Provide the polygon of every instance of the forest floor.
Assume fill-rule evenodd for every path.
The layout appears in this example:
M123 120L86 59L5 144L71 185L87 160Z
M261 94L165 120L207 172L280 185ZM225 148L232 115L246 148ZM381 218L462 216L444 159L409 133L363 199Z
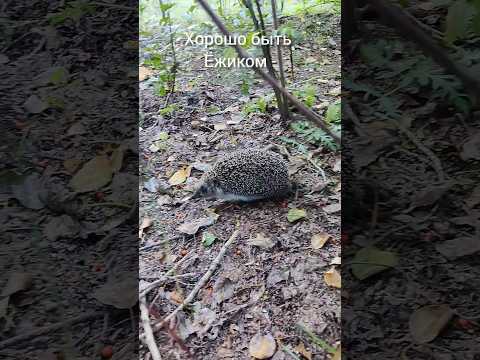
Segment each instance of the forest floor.
M340 254L340 152L317 141L307 141L300 131L281 124L277 110L269 104L264 112L258 111L245 116L244 107L273 92L263 82L255 78L246 95L241 95L242 75L237 69L204 68L203 50L179 40L177 52L180 67L177 77L177 91L168 98L156 94L156 72L144 66L143 70L150 73L140 84L140 220L141 224L140 263L140 292L150 283L163 279L147 296L152 322L160 320L172 312L186 297L207 270L225 242L237 228L240 235L229 248L213 275L185 311L181 311L169 330L156 331L157 344L164 359L185 359L189 352L196 359L249 359L249 342L258 333L274 335L277 349L273 359L286 359L293 355L307 359L330 359L340 340L340 289L334 285ZM200 200L180 201L190 194L204 171L219 157L235 149L261 147L274 144L289 161L291 177L300 185L300 193L284 202L267 201L253 204L222 204L218 201ZM296 24L296 30L306 35L294 49L295 79L288 70L288 81L293 89L301 90L307 82L316 88L313 108L322 114L340 95L340 16L328 14L288 20ZM163 48L168 45L165 33L142 38L140 45L143 50L154 45ZM306 211L305 218L290 222L286 216L292 208ZM145 359L148 351L144 347L140 357ZM290 65L288 53L284 53L285 63ZM197 228L199 222L205 226Z

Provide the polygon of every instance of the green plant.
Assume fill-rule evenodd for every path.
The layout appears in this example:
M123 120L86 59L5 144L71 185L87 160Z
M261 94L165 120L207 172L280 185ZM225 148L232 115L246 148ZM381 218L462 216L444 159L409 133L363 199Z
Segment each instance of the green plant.
M314 86L307 84L301 90L293 91L294 95L304 102L306 106L311 107L315 104L316 98L317 90Z
M296 132L298 137L307 142L312 144L325 146L331 150L337 150L338 146L332 138L328 135L321 129L313 125L309 122L303 121L292 122L291 126L292 130ZM331 130L335 133L340 133L341 129L340 122L335 124L331 124Z
M50 14L46 17L51 25L58 25L63 24L66 20L70 19L77 23L85 15L94 13L96 8L95 5L81 0L74 1L70 1L64 9L58 12Z

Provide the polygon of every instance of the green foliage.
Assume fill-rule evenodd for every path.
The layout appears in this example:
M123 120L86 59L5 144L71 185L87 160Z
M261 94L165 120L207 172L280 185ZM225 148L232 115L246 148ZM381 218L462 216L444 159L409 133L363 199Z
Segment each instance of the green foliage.
M293 94L303 102L306 106L311 107L315 104L317 91L316 87L315 87L311 85L307 84L300 90L293 91Z
M292 122L291 126L292 130L296 132L297 136L304 141L311 144L316 145L321 145L326 147L331 150L337 150L338 146L332 138L321 129L313 125L309 122L303 121ZM340 133L341 129L340 123L335 123L330 126L331 130L335 133Z
M479 23L480 17L480 0L475 0L471 1L465 0L457 0L449 6L446 20L445 37L445 41L449 44L451 44L458 40L467 38L472 34L480 35L480 27Z
M440 100L448 100L461 111L466 112L470 111L471 105L466 94L463 93L461 83L453 76L444 74L431 59L421 55L413 57L408 56L408 49L403 48L403 45L397 41L387 41L384 40L363 45L360 50L361 55L364 61L370 64L373 69L372 75L375 79L388 80L401 78L400 82L394 91L402 91L413 94L417 94L421 90L428 90L432 91L432 96ZM345 78L344 83L346 87L354 91L362 91L366 92L366 98L372 96L378 98L381 105L392 105L386 99L385 95L371 88L367 85L358 85ZM392 110L385 106L384 111L389 114ZM398 55L407 53L406 57L398 59Z
M260 97L245 104L243 108L243 112L247 115L249 115L253 113L266 113L267 111L267 101L265 97Z
M77 23L84 15L93 14L95 11L95 5L89 3L81 0L74 1L70 1L64 9L58 12L50 14L46 17L51 25L58 25L63 24L66 20L70 19Z
M163 116L170 115L180 107L176 104L171 104L160 110L159 109L158 113Z
M328 106L325 116L325 121L329 124L337 124L341 123L341 102L340 100L338 101L333 103Z

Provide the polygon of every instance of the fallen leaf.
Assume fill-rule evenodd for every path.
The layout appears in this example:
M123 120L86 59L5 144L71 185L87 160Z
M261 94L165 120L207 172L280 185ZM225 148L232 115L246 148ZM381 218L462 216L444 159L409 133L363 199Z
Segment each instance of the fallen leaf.
M185 299L182 292L174 290L174 291L167 293L167 297L169 301L170 301L174 304L177 305L181 304L184 300Z
M38 174L34 173L23 178L22 183L11 185L12 192L14 196L21 204L27 208L35 210L43 209L45 205L41 199L44 198L45 193L45 189L44 184L41 178Z
M341 205L340 203L336 203L334 204L328 205L323 207L323 209L327 214L331 214L336 213L340 211L341 211Z
M312 236L311 241L311 245L312 249L317 250L322 248L325 244L331 237L331 235L327 233L323 232L322 233L316 234Z
M270 287L280 282L284 281L288 279L290 273L288 269L280 268L273 268L275 269L271 270L267 277L266 282L268 287L269 286Z
M150 69L146 67L142 66L139 66L139 81L143 81L150 77L150 76L155 73Z
M427 343L435 339L450 321L454 314L453 310L446 304L440 305L430 305L422 307L414 311L409 320L409 326L410 332L415 342L422 344L423 343Z
M307 351L303 342L300 342L295 348L296 351L305 358L309 360L312 360L312 353L309 351Z
M332 360L341 360L341 355L342 353L341 348L341 344L336 350L333 357L332 356Z
M120 309L130 309L138 302L138 280L136 275L125 273L109 279L105 284L93 292L93 297L102 303Z
M122 167L123 163L124 153L124 149L121 145L120 147L116 148L113 152L110 159L113 173L116 173L120 171Z
M250 246L255 246L266 249L269 249L275 246L274 242L263 233L257 233L255 238L250 238L247 242Z
M158 180L154 177L153 177L148 180L148 181L144 183L144 188L148 190L149 192L156 193L158 190L160 186L160 184Z
M193 328L198 336L202 337L210 328L212 324L213 324L217 317L216 313L208 308L204 307L201 307L200 303L196 302L193 324Z
M324 275L324 280L327 285L333 287L337 288L341 288L341 276L339 272L334 268L331 268L331 269L325 272Z
M178 231L179 231L186 234L192 235L198 232L198 230L202 227L209 226L213 224L214 224L215 220L213 217L206 217L198 219L192 221L188 221L182 224L178 227Z
M67 215L63 215L56 217L52 217L49 221L45 226L43 230L44 235L51 241L55 241L60 238L72 238L76 236L80 232L81 228L79 223L71 217Z
M79 159L65 159L63 165L66 171L70 174L71 174L75 173L81 164L83 162Z
M207 247L211 246L216 239L216 237L214 234L207 232L203 232L202 237L202 244L206 247Z
M70 185L75 191L80 193L94 191L98 190L109 183L111 181L114 172L112 167L112 163L108 156L104 155L100 155L95 157L83 165L83 167L71 178Z
M256 359L267 359L273 356L275 352L276 348L276 344L275 340L271 334L262 335L258 333L250 340L249 347L249 354Z
M449 259L455 259L464 256L471 255L475 253L480 252L480 242L478 237L460 237L455 239L449 240L439 243L435 245L436 250L444 256Z
M149 218L144 218L141 223L139 229L139 238L142 239L143 237L144 230L149 227L153 224L153 220Z
M66 136L70 136L81 135L86 133L86 130L83 124L79 122L78 122L74 124L67 130Z
M172 186L181 184L186 181L186 180L190 175L190 173L192 168L193 167L189 166L187 167L177 171L170 177L169 182Z
M302 209L293 208L291 209L290 209L287 215L287 220L291 223L295 222L301 219L306 217L307 215L306 211Z
M219 277L215 283L213 287L213 300L215 304L220 304L225 301L231 298L234 293L235 285L233 281L227 277Z
M398 258L396 254L392 252L384 251L379 250L373 247L369 247L361 249L357 252L352 262L352 271L355 277L360 280L363 280L371 276L394 267L398 264Z
M447 191L451 188L452 184L442 184L444 185L434 187L430 187L417 193L413 195L412 201L410 209L414 209L420 207L432 205L442 198Z
M25 102L23 106L29 112L33 114L37 114L42 112L46 110L49 107L47 103L43 101L36 95L31 95Z
M29 273L19 272L12 272L7 282L0 295L0 297L7 297L12 295L18 292L26 290L31 287L32 281L32 277Z

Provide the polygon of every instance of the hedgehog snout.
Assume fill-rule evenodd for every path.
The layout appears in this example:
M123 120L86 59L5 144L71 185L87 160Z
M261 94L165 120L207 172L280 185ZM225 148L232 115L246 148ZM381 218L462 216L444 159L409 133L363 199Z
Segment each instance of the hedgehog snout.
M218 191L217 187L213 184L209 182L202 182L199 187L198 186L191 198L193 199L198 198L211 198L215 197L218 192Z

